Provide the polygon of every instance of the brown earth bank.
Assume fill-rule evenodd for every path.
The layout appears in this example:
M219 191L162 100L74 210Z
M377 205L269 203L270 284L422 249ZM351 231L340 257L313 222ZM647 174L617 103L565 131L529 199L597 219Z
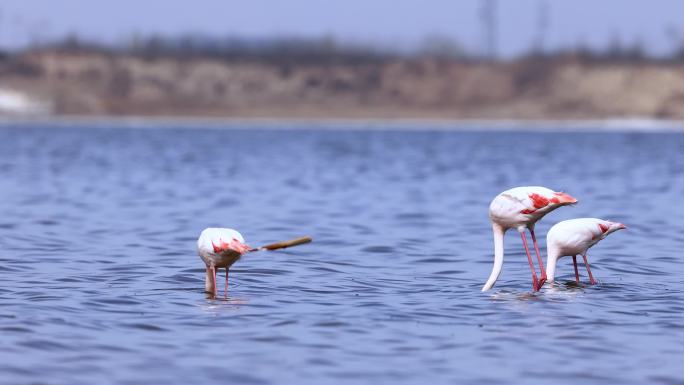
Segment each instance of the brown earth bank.
M481 63L439 59L397 59L351 64L310 64L264 61L228 61L198 58L164 58L148 59L131 55L78 52L33 51L6 57L0 60L0 114L76 115L91 116L166 116L256 118L493 119L588 119L641 117L684 120L684 65L660 63L588 63L570 58L527 60L497 63ZM39 108L21 108L32 103Z

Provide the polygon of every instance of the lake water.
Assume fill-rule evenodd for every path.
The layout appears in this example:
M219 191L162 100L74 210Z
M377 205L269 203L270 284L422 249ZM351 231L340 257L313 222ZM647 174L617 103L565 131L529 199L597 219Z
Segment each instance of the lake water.
M684 269L682 250L684 243L684 134L610 131L601 133L430 130L424 131L331 128L263 126L214 128L95 125L2 124L0 132L0 384L154 384L224 383L243 384L497 384L546 383L684 384ZM568 218L591 216L624 222L629 229L611 235L588 252L597 286L576 286L570 258L559 263L560 287L531 294L530 274L518 235L507 233L504 269L496 288L488 293L479 292L492 267L492 237L487 215L488 204L497 193L518 185L541 185L573 194L581 203L549 213L537 226L543 255L547 228ZM228 298L209 299L203 292L204 267L194 247L201 229L211 226L234 227L254 246L309 234L315 243L280 251L254 253L234 264Z

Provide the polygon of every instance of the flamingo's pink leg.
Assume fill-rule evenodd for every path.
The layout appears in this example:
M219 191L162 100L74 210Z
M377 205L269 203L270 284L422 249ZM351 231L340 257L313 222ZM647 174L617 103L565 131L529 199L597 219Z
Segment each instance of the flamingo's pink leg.
M580 279L578 269L576 257L578 256L574 255L573 254L573 259L574 269L575 273L576 281L579 285L580 282Z
M228 273L229 269L227 268L226 267L225 281L224 292L224 296L227 296L228 288Z
M590 280L590 284L594 285L596 282L594 279L590 269L590 268L585 252L582 256L584 260L585 266L587 270Z
M531 236L533 241L533 244L535 251L540 267L541 272L541 276L539 282L539 287L543 286L547 279L547 277L545 269L539 249L534 230L530 229Z
M524 231L520 232L523 243L528 260L530 268L532 273L533 287L533 291L539 291L540 285L538 284L538 280L535 269L533 263L531 255L529 250L528 245Z

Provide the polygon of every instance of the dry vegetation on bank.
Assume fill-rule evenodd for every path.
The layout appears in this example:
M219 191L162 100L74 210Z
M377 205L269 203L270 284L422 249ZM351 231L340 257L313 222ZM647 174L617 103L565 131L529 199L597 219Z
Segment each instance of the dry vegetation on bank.
M164 55L150 56L83 49L76 50L36 49L4 57L0 62L0 89L17 91L49 106L43 113L63 115L215 116L226 117L309 118L517 118L588 119L614 117L684 118L684 65L675 62L588 60L576 55L523 59L507 62L488 62L441 57L373 57L362 60L296 60L252 57L229 59L204 55Z

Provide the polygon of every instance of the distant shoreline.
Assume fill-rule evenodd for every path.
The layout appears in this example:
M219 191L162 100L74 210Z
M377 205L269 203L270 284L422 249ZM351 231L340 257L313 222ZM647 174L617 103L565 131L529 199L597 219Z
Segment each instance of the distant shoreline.
M622 124L645 129L679 127L684 119L684 62L594 62L575 57L559 57L501 62L475 62L429 58L396 58L385 61L357 63L337 62L228 61L202 57L187 59L180 57L145 58L133 55L85 51L81 52L39 50L24 52L0 61L0 113L16 116L56 116L61 118L104 117L120 121L145 120L184 122L200 119L204 122L263 122L274 121L339 123L397 122L402 126L421 126L427 121L437 126L510 127L524 121L526 126L552 125L562 127L613 126L614 117Z
M414 119L406 118L394 119L372 118L279 118L237 117L233 118L219 117L138 116L48 116L40 117L0 116L0 127L32 125L51 126L76 126L138 128L150 128L249 129L265 129L294 130L298 129L339 130L417 131L495 131L592 132L684 132L684 120L669 120L645 118L619 118L578 120L572 119L450 119L436 118Z

